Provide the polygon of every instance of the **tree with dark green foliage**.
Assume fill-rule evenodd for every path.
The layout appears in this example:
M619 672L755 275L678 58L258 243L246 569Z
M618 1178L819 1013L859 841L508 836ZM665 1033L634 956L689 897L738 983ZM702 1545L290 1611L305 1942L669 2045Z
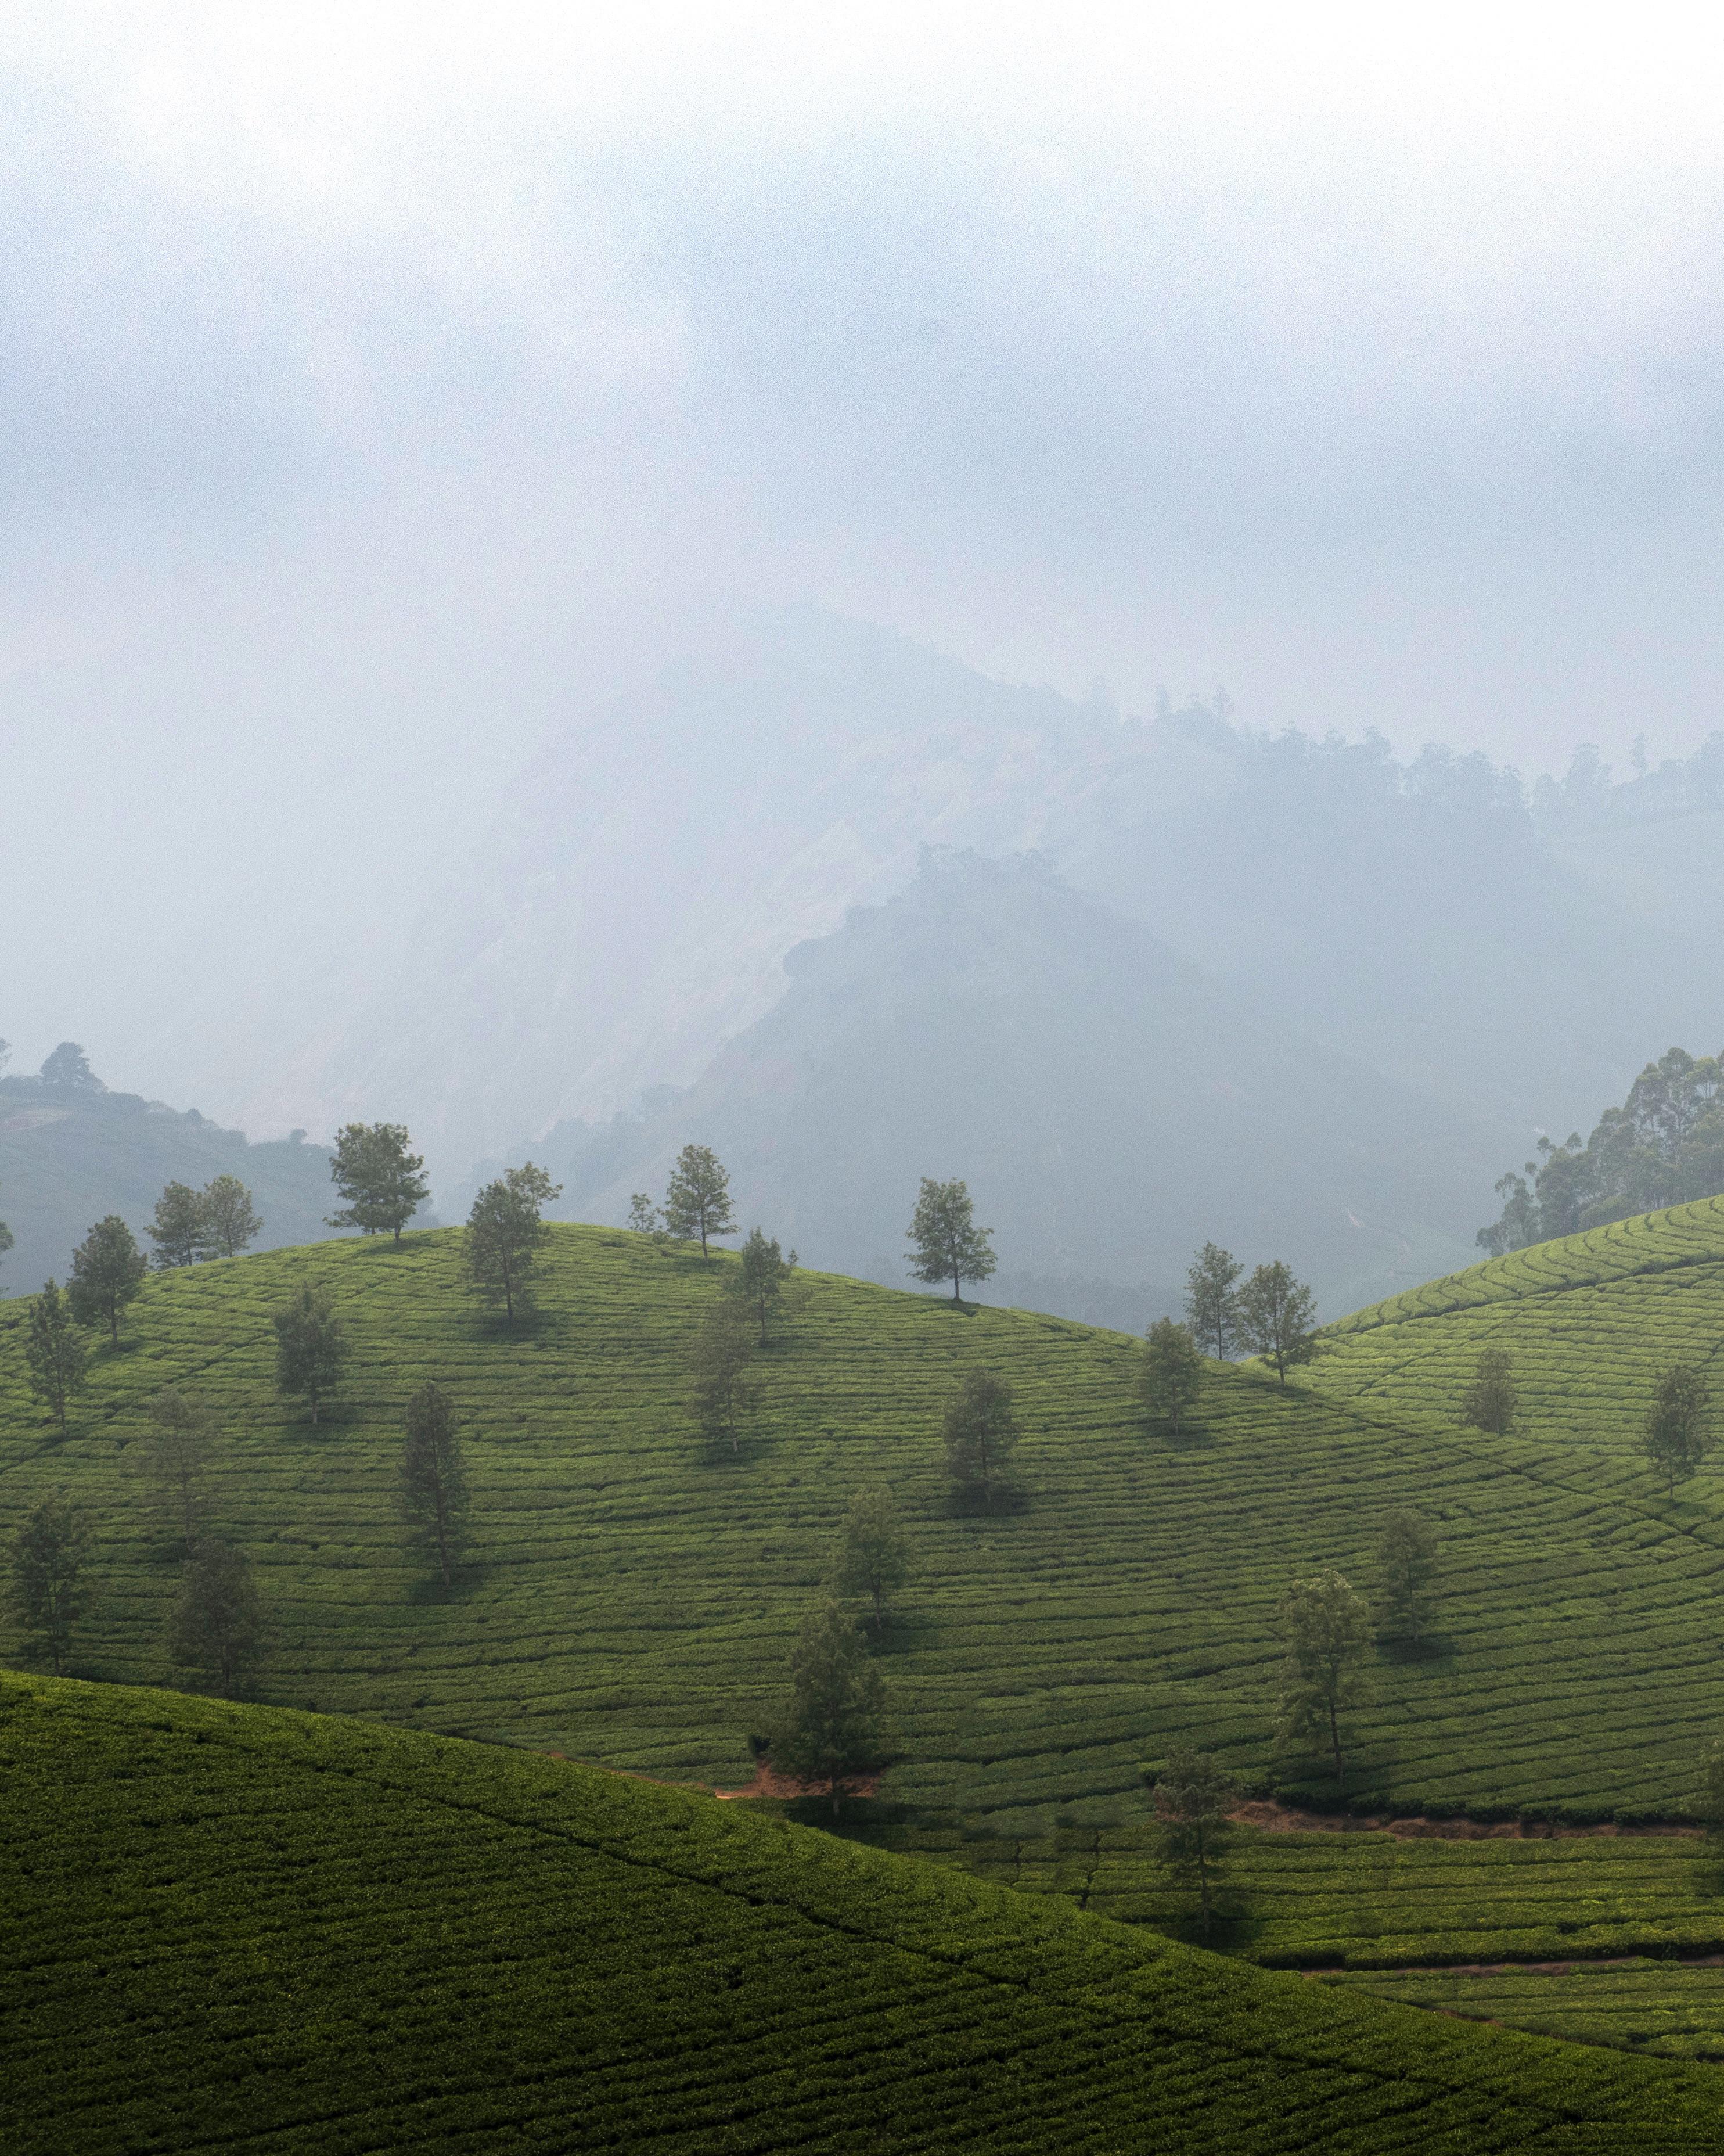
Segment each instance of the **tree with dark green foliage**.
M493 1303L502 1301L508 1322L531 1310L533 1281L540 1251L549 1233L541 1216L541 1209L560 1194L561 1186L552 1183L548 1173L530 1162L484 1186L473 1203L464 1237L464 1261L469 1281L475 1291Z
M61 1440L67 1436L69 1404L85 1385L87 1352L85 1342L54 1279L50 1277L42 1291L29 1303L23 1348L30 1390L54 1415Z
M734 1235L736 1227L726 1173L711 1147L691 1143L684 1147L669 1178L663 1216L668 1234L680 1242L699 1239L703 1260L709 1255L708 1239Z
M980 1281L992 1276L998 1264L991 1245L992 1230L975 1227L972 1204L963 1180L942 1182L923 1177L910 1227L909 1270L911 1276L931 1285L952 1281L954 1302L960 1301L962 1281Z
M54 1676L61 1675L75 1623L84 1609L79 1581L95 1532L93 1519L85 1510L54 1494L41 1501L28 1513L11 1539L9 1601L20 1627L38 1642L49 1658Z
M1709 1388L1700 1369L1678 1365L1661 1373L1643 1425L1642 1450L1655 1468L1666 1477L1669 1494L1673 1496L1676 1482L1691 1478L1710 1449Z
M430 1191L423 1157L412 1153L409 1132L403 1124L351 1122L337 1132L330 1173L345 1208L326 1221L331 1226L357 1228L367 1235L389 1232L398 1244L404 1228Z
M15 1240L12 1231L4 1221L0 1221L0 1257L13 1248Z
M144 1463L156 1506L172 1523L187 1558L193 1554L203 1517L203 1477L217 1429L213 1412L202 1396L168 1387L156 1394L150 1410L154 1428L146 1445Z
M251 1192L236 1177L225 1173L212 1180L199 1194L200 1250L204 1255L229 1258L235 1256L261 1232L264 1223L255 1209Z
M1188 1271L1185 1309L1189 1326L1206 1353L1222 1361L1229 1358L1239 1337L1236 1285L1244 1270L1243 1264L1213 1242L1207 1242Z
M697 1432L710 1443L726 1440L733 1454L740 1451L740 1422L756 1406L757 1389L747 1376L757 1348L752 1318L747 1306L732 1298L724 1298L710 1309L690 1341L689 1358L694 1381L693 1409Z
M976 1370L967 1373L951 1397L945 1411L942 1430L949 1475L960 1491L978 1491L991 1512L1006 1461L1020 1434L1010 1383L989 1371Z
M309 1403L313 1426L318 1423L321 1401L337 1388L349 1349L345 1325L335 1310L329 1291L306 1283L273 1318L277 1337L277 1388L288 1397L304 1397Z
M198 1194L182 1182L170 1181L156 1204L153 1219L145 1230L155 1245L151 1262L160 1270L192 1266L203 1251L205 1229L204 1213Z
M779 1305L798 1264L794 1250L786 1258L776 1239L767 1239L757 1226L751 1230L740 1251L738 1267L729 1283L731 1291L755 1316L758 1322L760 1344L767 1344L768 1319Z
M1311 1362L1316 1353L1316 1315L1314 1298L1309 1288L1298 1281L1284 1262L1275 1261L1258 1266L1236 1296L1236 1322L1239 1337L1253 1353L1271 1363L1284 1389L1288 1368Z
M824 1784L830 1795L834 1820L840 1815L841 1798L877 1759L885 1688L879 1671L868 1655L859 1632L836 1600L829 1600L805 1619L791 1658L791 1695L769 1742L769 1763L773 1771L803 1784Z
M120 1216L110 1214L95 1224L74 1254L66 1298L72 1317L80 1324L92 1327L105 1325L113 1347L118 1347L121 1311L137 1295L148 1270L147 1264L128 1225Z
M428 1381L414 1391L406 1404L402 1499L409 1522L426 1550L436 1558L444 1586L451 1584L453 1565L463 1546L469 1499L454 1403L449 1394L434 1381Z
M1160 1770L1150 1777L1162 1860L1176 1878L1196 1884L1199 1897L1202 1935L1207 1944L1212 1924L1212 1881L1224 1857L1231 1835L1230 1813L1238 1799L1237 1784L1212 1757L1187 1745L1172 1748Z
M1378 1628L1379 1637L1419 1643L1428 1636L1432 1621L1432 1589L1437 1571L1438 1539L1433 1522L1416 1511L1403 1507L1389 1515L1379 1534L1376 1549L1379 1575Z
M1486 1348L1480 1353L1462 1405L1462 1422L1495 1435L1506 1435L1512 1426L1516 1408L1511 1356L1504 1349Z
M887 1598L905 1582L908 1571L908 1554L901 1522L890 1492L883 1487L859 1492L851 1502L842 1526L840 1543L834 1566L833 1585L839 1594L865 1595L871 1604L870 1621L877 1634L885 1630Z
M180 1592L168 1622L167 1643L171 1656L178 1666L198 1669L217 1682L223 1697L229 1696L237 1681L258 1664L266 1635L264 1605L249 1558L241 1551L219 1540L203 1542L185 1568Z
M1344 1794L1346 1786L1341 1717L1363 1697L1358 1663L1370 1640L1369 1616L1365 1604L1339 1572L1331 1568L1311 1578L1294 1580L1283 1599L1279 1613L1285 1647L1276 1744L1284 1751L1327 1740L1338 1790Z
M1172 1434L1178 1436L1184 1417L1196 1404L1202 1380L1203 1361L1190 1329L1164 1317L1149 1327L1141 1371L1141 1389L1146 1410L1152 1421L1165 1425Z

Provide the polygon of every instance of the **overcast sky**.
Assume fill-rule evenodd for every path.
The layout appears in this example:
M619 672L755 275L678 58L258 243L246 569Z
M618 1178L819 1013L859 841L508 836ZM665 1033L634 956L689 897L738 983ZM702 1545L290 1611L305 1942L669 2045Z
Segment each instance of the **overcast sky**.
M1612 9L678 7L21 4L0 4L1 693L10 1031L32 1063L64 1031L101 1045L106 1003L180 978L200 938L218 962L408 904L424 860L475 819L546 728L688 646L735 602L809 596L934 641L989 672L1082 690L1099 672L1128 707L1225 682L1246 720L1482 745L1532 771L1584 740L1680 752L1724 721L1718 603L1724 427L1724 37L1714 13Z

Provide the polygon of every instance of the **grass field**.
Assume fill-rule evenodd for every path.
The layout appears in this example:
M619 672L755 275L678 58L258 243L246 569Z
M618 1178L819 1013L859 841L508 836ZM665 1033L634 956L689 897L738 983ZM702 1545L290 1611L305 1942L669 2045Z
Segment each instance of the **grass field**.
M889 1796L988 1818L1008 1833L1065 1812L1080 1827L1129 1827L1143 1818L1141 1767L1182 1735L1215 1747L1248 1778L1268 1776L1277 1665L1274 1607L1290 1574L1331 1561L1367 1586L1374 1535L1387 1510L1411 1500L1439 1516L1445 1548L1439 1651L1426 1661L1377 1656L1356 1727L1355 1785L1367 1803L1669 1811L1689 1789L1696 1748L1724 1720L1724 1666L1714 1644L1724 1517L1702 1487L1674 1524L1649 1479L1619 1445L1479 1439L1416 1416L1403 1429L1314 1389L1283 1395L1255 1371L1216 1371L1188 1442L1147 1435L1133 1401L1134 1342L1063 1322L818 1278L766 1364L764 1400L738 1458L706 1453L687 1427L683 1346L721 1273L614 1231L555 1229L541 1319L513 1338L462 1291L453 1231L249 1257L151 1280L117 1357L100 1354L64 1447L21 1385L22 1305L0 1317L0 1532L55 1486L93 1507L102 1531L73 1673L136 1683L172 1681L160 1637L177 1568L134 1469L148 1398L167 1380L202 1387L222 1417L213 1524L252 1552L275 1618L264 1698L555 1751L676 1779L740 1783L851 1491L887 1481L907 1517L915 1569L884 1655L894 1714ZM450 1596L431 1591L396 1514L400 1409L424 1376L449 1383L466 1417L477 1527L473 1562ZM1017 1461L1024 1507L991 1518L952 1514L936 1433L947 1389L977 1363L1013 1380L1028 1430ZM326 1281L351 1322L356 1356L343 1404L316 1429L275 1395L270 1312L305 1278Z
M729 1809L701 1796L493 1748L362 1724L161 1693L0 1677L0 1762L7 1788L7 1922L0 1929L0 2010L8 2030L0 2130L8 2156L176 2156L191 2148L344 2155L381 2149L750 2151L977 2148L1036 2156L1109 2150L1548 2153L1613 2156L1724 2148L1724 2092L1703 2071L1446 2020L1203 1955L1095 1917Z
M1454 1424L1481 1350L1504 1348L1513 1358L1519 1435L1550 1445L1584 1445L1631 1458L1659 1373L1678 1362L1706 1368L1715 1389L1724 1396L1724 1199L1713 1199L1614 1224L1576 1237L1518 1251L1403 1294L1328 1328L1324 1353L1301 1380L1329 1398L1402 1420L1414 1416ZM1673 1522L1713 1521L1723 1455L1661 1509Z

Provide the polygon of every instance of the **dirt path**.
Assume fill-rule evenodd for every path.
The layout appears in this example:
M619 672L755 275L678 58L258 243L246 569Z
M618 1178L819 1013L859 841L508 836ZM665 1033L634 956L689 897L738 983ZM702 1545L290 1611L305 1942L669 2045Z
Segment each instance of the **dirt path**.
M1302 1810L1266 1799L1240 1804L1229 1815L1234 1821L1270 1832L1384 1832L1401 1839L1434 1838L1462 1840L1639 1836L1696 1838L1702 1830L1683 1825L1621 1826L1614 1823L1581 1825L1542 1822L1483 1822L1463 1819L1436 1820L1417 1816L1403 1817L1321 1814Z
M744 1787L734 1789L714 1789L712 1794L721 1800L749 1798L796 1799L809 1795L826 1795L829 1794L823 1785L808 1785L789 1777L775 1774L763 1763L757 1767L753 1782ZM877 1791L880 1778L878 1773L857 1778L845 1785L844 1794L852 1797L872 1797Z

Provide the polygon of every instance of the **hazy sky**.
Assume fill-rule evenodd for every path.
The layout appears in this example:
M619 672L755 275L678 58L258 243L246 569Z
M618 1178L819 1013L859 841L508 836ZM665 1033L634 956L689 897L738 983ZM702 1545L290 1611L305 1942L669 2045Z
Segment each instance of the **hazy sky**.
M1041 7L690 8L0 3L1 696L9 993L0 1020L32 1062L64 1032L124 1047L115 1009L257 952L260 965L410 903L423 874L549 726L690 644L734 602L810 596L935 641L990 672L1080 690L1100 672L1129 707L1224 681L1248 720L1480 744L1534 769L1585 739L1675 752L1724 721L1717 588L1724 536L1724 31L1714 10Z

